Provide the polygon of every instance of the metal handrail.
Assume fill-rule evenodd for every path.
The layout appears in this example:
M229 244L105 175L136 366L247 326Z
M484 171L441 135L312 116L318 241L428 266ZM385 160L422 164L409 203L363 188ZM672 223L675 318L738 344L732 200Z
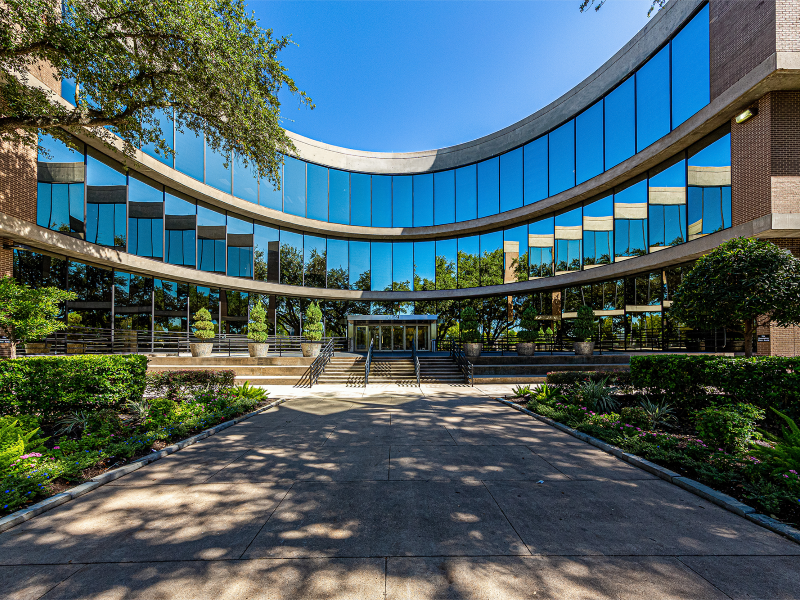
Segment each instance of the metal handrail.
M374 340L370 339L370 344L365 362L365 387L367 387L369 374L373 352Z
M324 371L326 366L334 355L334 339L330 339L321 351L319 355L315 358L310 367L309 378L309 386L312 386L317 383L319 377Z
M414 363L415 372L417 383L417 387L420 387L420 363L418 355L417 355L415 342L412 340L411 348L412 354L412 360Z
M467 359L465 353L460 349L460 342L458 345L454 344L451 348L450 354L452 359L455 361L465 378L465 383L468 383L471 387L474 386L474 373L473 364Z

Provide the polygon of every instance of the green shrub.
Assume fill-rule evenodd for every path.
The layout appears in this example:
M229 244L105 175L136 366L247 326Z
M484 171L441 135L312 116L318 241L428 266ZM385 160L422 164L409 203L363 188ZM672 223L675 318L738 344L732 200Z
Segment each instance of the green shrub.
M161 427L176 420L175 417L178 405L175 401L169 398L155 398L150 401L149 406L149 412L148 416L150 420L150 424Z
M46 440L37 438L38 428L29 430L22 426L19 420L11 417L2 417L0 420L0 471L7 469L15 460L26 453L41 449L41 445Z
M194 314L194 334L198 339L203 340L214 338L214 326L211 314L207 309L201 308Z
M800 427L790 418L786 415L773 409L788 425L783 430L783 438L775 441L775 446L760 446L755 452L773 467L773 474L779 475L792 480L797 485L800 478L797 471L800 467Z
M647 424L651 430L655 430L659 426L665 426L670 425L675 418L673 406L664 400L653 400L648 397L644 397L641 401L640 406L642 412L647 420Z
M480 341L480 335L478 331L478 318L474 308L468 307L461 311L460 318L460 324L461 340L468 343Z
M701 409L695 413L695 426L701 439L706 443L726 449L735 450L742 450L746 449L756 430L756 422L763 419L765 414L763 410L750 404L741 403L730 406L714 406Z
M521 329L518 335L519 340L523 342L535 342L539 336L540 326L539 321L535 320L539 313L534 306L530 306L522 312L520 326L521 324Z
M217 392L223 389L233 387L235 380L235 372L231 370L180 370L150 373L147 374L147 391L149 395L164 396L172 400L178 400L191 394L203 391Z
M303 326L303 337L311 341L318 341L322 339L323 330L322 319L322 313L317 303L311 302L306 311Z
M714 356L659 355L631 356L631 377L633 386L651 395L662 397L683 412L687 413L704 408L716 397L725 396L730 403L751 403L765 409L774 407L794 418L800 417L800 357L774 357L734 358Z
M44 422L53 423L67 414L82 411L94 411L104 408L119 408L127 402L142 399L146 378L147 358L141 355L81 356L32 357L0 361L0 414L11 415L38 415Z
M629 387L631 383L631 377L630 372L626 371L555 371L547 374L547 382L551 384L570 387L575 387L587 381L599 382L606 379L609 385L615 387Z
M592 381L587 381L579 385L577 389L577 394L585 406L591 410L606 413L610 413L617 409L619 403L613 394L613 389L607 386L608 379L606 378L598 382Z
M639 407L625 407L620 410L619 414L620 420L635 427L646 428L650 426L651 422L648 415L642 407L638 406Z
M260 302L256 302L252 309L250 311L250 317L248 325L248 337L257 343L265 343L268 338L268 325L266 322L266 312Z
M583 305L577 309L577 317L574 323L572 332L573 336L577 341L582 342L590 340L594 332L594 312L589 306Z

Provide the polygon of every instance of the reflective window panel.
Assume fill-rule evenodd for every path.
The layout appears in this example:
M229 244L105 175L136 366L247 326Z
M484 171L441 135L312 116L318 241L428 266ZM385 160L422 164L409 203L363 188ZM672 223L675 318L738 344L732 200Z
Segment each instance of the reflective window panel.
M510 283L516 281L524 281L528 280L528 262L529 258L528 247L528 229L527 225L523 225L505 230L503 237L504 272L503 279L503 283Z
M524 204L527 205L548 197L548 136L546 135L531 142L523 147L524 169Z
M499 285L504 283L504 270L503 234L502 230L490 233L480 235L480 250L481 254L480 265L480 285L484 286L491 285Z
M554 243L554 216L549 216L529 224L528 228L529 263L529 278L548 277L553 275Z
M370 242L349 240L349 273L350 289L367 291L371 289L371 276L370 271L371 261L370 250L371 252Z
M230 195L232 182L231 177L230 156L220 150L214 150L206 144L206 164L205 183Z
M308 235L304 235L304 286L309 287L326 288L326 282L327 266L326 261L327 251L325 238Z
M147 179L131 171L128 190L129 199L128 240L128 252L141 256L163 258L164 213L164 195L163 186Z
M351 193L351 200L350 225L371 226L371 177L368 175L352 173L350 177Z
M731 177L730 134L728 133L698 151L691 149L689 154L688 165L688 232L690 240L731 226ZM710 140L721 135L717 133L710 136ZM709 142L703 141L698 147Z
M281 229L279 233L280 235L280 283L285 284L303 286L303 270L304 265L303 256L303 234Z
M651 171L648 185L650 252L667 247L687 242L686 227L686 162L680 155L677 160L673 160Z
M36 221L39 226L65 233L75 233L81 236L84 234L84 204L85 200L84 183L86 176L84 145L71 137L69 145L44 133L39 138L40 149L38 158L37 211Z
M575 121L576 135L576 183L579 184L590 179L603 172L603 102L602 99L576 117Z
M436 289L440 290L445 289L457 289L457 239L450 239L448 240L436 240L435 244L436 254Z
M197 250L198 260L198 269L204 271L226 273L226 215L199 203L197 209L197 230L198 246Z
M436 289L436 273L437 269L436 248L436 242L432 241L418 241L414 243L414 284L413 288L415 291Z
M308 192L307 205L307 218L328 222L328 169L317 165L307 164L307 182Z
M434 225L444 224L456 222L455 177L455 170L434 173Z
M456 194L456 221L460 222L477 218L477 165L471 165L464 167L455 170Z
M350 224L350 174L346 172L333 169L329 169L329 185L330 189L329 214L329 222L341 224Z
M376 291L391 291L392 287L392 242L371 242L371 290Z
M284 165L278 166L280 181L278 182L280 186L266 179L262 179L259 184L259 204L264 207L280 211L283 211L283 179Z
M478 163L478 218L482 217L497 214L499 207L499 158L496 158Z
M699 12L672 40L672 126L674 129L710 102L709 7L707 3Z
M636 72L636 85L637 151L640 151L670 132L670 108L669 45L667 45Z
M182 133L176 125L175 132L175 169L199 181L204 181L204 143L202 134L197 135L185 126Z
M127 178L122 166L90 147L87 151L86 178L86 240L100 245L126 248L127 224L126 206L127 202Z
M233 195L237 197L252 203L258 204L258 180L255 174L254 166L252 163L245 167L243 161L239 158L235 156L233 164Z
M635 77L632 76L605 97L604 101L605 119L605 169L609 169L629 158L636 153L636 126Z
M161 110L158 109L154 111L154 117L161 131L161 136L169 148L174 148L174 136L172 116L172 108ZM156 151L155 145L151 144L147 144L142 147L142 151L150 156L171 167L173 166L173 157L166 158L162 152L160 153ZM62 92L64 83L62 79Z
M413 187L414 179L410 176L396 176L392 178L392 227L411 227L413 223L413 218L412 214L413 208Z
M279 273L280 267L280 241L278 229L258 223L254 223L253 247L254 253L254 278L257 280L278 283L280 279Z
M616 190L614 198L615 230L615 255L616 261L647 254L647 181L643 180Z
M523 206L523 148L519 148L500 156L500 211L502 212L514 209Z
M583 246L584 268L587 269L595 266L612 263L613 255L613 231L614 227L613 206L613 196L609 195L585 205L583 209Z
M575 121L571 120L549 134L549 192L551 196L575 186Z
M392 290L397 291L409 291L413 290L414 271L414 242L397 242L393 243L392 256Z
M458 288L480 287L480 271L479 267L480 259L480 248L478 236L472 236L457 239L457 245Z
M227 274L233 276L251 278L253 277L254 226L252 221L234 217L229 213L227 217Z
M392 227L392 176L372 175L372 227Z
M581 266L582 211L581 206L555 216L555 268L556 274L571 271L580 270Z
M284 188L283 211L292 215L306 217L306 163L291 157L285 157L284 172Z
M327 287L335 289L349 289L348 244L347 240L328 238L327 243Z
M413 227L427 226L434 225L434 174L413 175Z
M180 197L174 192L166 191L165 196L165 258L167 263L195 267L196 241L195 243L197 206L187 199Z

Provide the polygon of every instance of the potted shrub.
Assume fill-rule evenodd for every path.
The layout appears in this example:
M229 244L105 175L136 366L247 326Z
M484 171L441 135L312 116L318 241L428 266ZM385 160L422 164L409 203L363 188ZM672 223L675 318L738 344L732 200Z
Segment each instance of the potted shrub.
M321 342L323 329L322 322L322 314L318 304L312 302L306 310L302 334L304 339L301 343L302 352L304 357L314 357L318 356L321 348Z
M74 342L70 343L69 340L79 340L84 336L79 331L83 326L82 323L82 317L79 313L71 312L67 314L67 325L68 331L75 332L67 336L68 341L67 346L67 354L83 354L85 351L85 344Z
M194 336L201 340L211 340L214 336L214 326L210 312L206 308L202 308L194 314ZM205 357L210 356L213 348L213 342L206 342L190 343L190 350L193 357Z
M576 319L573 330L573 337L575 338L574 349L576 355L587 356L592 356L595 345L593 341L586 341L591 339L594 329L594 312L590 307L583 305L578 310Z
M517 354L521 356L530 356L534 355L535 349L535 342L539 335L539 324L536 320L538 313L534 306L530 306L523 311L521 319L521 330L518 335L519 341L517 344Z
M464 352L467 357L472 358L476 358L481 355L482 345L480 342L480 335L478 331L478 318L474 309L470 307L461 310L460 321L460 326L461 338L464 343Z
M257 302L250 312L250 319L248 325L248 337L254 341L248 344L249 355L252 357L262 357L267 355L269 346L266 342L268 335L268 326L266 322L266 312L260 302Z

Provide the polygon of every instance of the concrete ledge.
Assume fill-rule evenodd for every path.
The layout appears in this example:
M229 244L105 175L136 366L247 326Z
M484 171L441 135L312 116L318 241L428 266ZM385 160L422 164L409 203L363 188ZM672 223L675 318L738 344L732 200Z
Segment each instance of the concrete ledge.
M287 399L279 399L263 407L230 421L225 422L161 450L135 460L121 467L97 476L86 482L61 493L50 497L38 503L15 512L0 519L0 532L10 529L40 514L87 493L111 481L115 480L144 466L171 454L181 449L260 413L283 403Z
M635 455L627 453L616 447L601 440L531 411L523 407L502 398L494 398L498 401L583 441L588 443L633 465L655 475L719 506L800 544L800 531L775 519L756 513L755 509L739 501L734 498Z

